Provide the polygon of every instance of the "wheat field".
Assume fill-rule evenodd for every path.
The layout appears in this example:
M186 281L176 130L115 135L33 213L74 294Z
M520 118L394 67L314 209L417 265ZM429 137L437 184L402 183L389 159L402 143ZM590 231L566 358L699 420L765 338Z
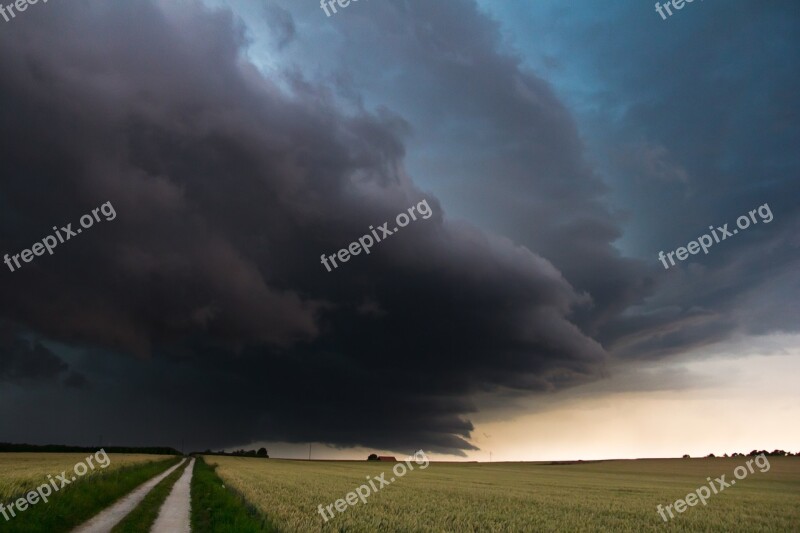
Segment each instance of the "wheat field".
M719 532L738 531L791 532L800 527L800 458L770 458L771 468L766 474L757 470L737 485L711 497L705 507L696 505L665 524L656 511L657 504L668 505L706 483L706 477L731 476L744 459L676 459L590 462L557 465L528 463L431 463L425 471L418 468L369 497L366 504L358 502L325 523L318 511L318 505L327 506L365 482L366 477L385 473L388 481L393 463L303 461L207 456L203 459L214 466L227 487L238 491L282 531L337 531L360 532L389 531L496 531L614 531L629 532L670 530Z
M66 470L71 478L74 465L79 462L84 462L89 453L38 453L0 453L0 502L5 502L24 494L47 482L47 475L55 476ZM126 466L145 463L157 460L163 460L164 456L145 454L109 454L110 463L106 469L101 469L94 459L95 469L90 469L83 477L88 479L94 472L109 471Z

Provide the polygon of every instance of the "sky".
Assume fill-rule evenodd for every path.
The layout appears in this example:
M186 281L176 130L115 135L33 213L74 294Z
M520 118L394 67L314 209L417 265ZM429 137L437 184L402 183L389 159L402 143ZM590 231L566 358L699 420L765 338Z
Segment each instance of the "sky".
M36 5L0 25L0 158L0 255L0 442L165 445L194 450L266 447L277 457L360 458L371 452L404 455L423 448L433 459L510 461L706 455L778 448L800 452L800 394L792 377L800 371L800 239L798 121L800 15L792 1L691 3L664 20L648 1L608 3L505 0L359 0L329 15L313 0L84 0ZM370 249L339 253L386 223L388 233ZM404 227L395 217L413 207L419 215Z

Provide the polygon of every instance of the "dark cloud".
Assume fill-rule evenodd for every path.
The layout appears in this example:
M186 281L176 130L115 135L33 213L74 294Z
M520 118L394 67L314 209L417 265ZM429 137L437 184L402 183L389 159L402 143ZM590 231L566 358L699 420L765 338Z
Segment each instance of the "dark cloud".
M59 342L75 371L62 380L69 390L50 403L46 415L65 423L15 429L20 438L79 441L101 433L125 444L170 444L180 437L191 447L214 448L259 440L326 443L403 450L418 447L461 455L470 448L476 395L539 393L560 390L606 376L606 361L656 359L721 340L745 327L745 308L766 309L782 285L746 285L763 273L762 261L785 282L792 255L780 251L797 219L784 200L773 227L760 226L738 242L739 257L721 253L706 266L674 270L670 279L640 259L624 256L615 245L623 234L624 215L607 207L608 186L584 158L584 146L571 113L547 83L504 50L500 27L478 11L473 1L362 3L315 40L296 20L311 12L307 5L270 2L265 10L272 47L290 56L306 46L325 57L341 51L330 71L317 78L288 65L284 74L263 74L247 59L248 29L227 10L208 10L193 3L90 1L35 10L0 33L0 100L14 104L0 108L4 178L0 187L0 247L12 255L109 200L118 215L1 278L0 316L25 326L32 338ZM705 191L697 165L675 159L687 147L650 136L628 140L618 160L623 172L643 174L638 182L648 194L660 187L680 187L680 195ZM369 230L424 199L432 207L432 218L419 220L330 273L320 263L320 253L333 254ZM66 363L47 351L39 354L40 375L68 373ZM752 320L751 332L793 327L788 314L779 321ZM657 124L653 104L638 104L630 113ZM392 105L366 108L378 92ZM694 226L683 221L658 238ZM458 208L446 213L444 195Z
M752 3L736 0L724 5L698 4L665 22L648 6L632 4L596 5L586 2L573 6L512 0L504 3L482 2L495 16L501 16L511 41L530 63L546 65L555 57L560 68L547 70L575 110L596 169L610 187L608 203L619 206L621 215L613 226L626 229L612 238L629 256L646 259L648 274L632 263L620 271L618 261L602 261L596 277L591 274L596 261L584 260L584 274L574 271L592 239L553 255L548 247L533 247L560 268L576 289L586 288L596 301L611 304L596 308L588 329L616 357L657 358L712 344L735 332L754 334L797 331L797 325L786 318L797 314L800 213L798 206L800 155L792 147L800 138L798 124L799 100L791 97L800 87L798 12L789 2ZM720 226L767 202L775 215L775 221L753 227L704 254L665 272L656 259L659 250L672 251L708 231L708 225ZM697 309L704 311L703 326L697 323Z
M91 388L90 383L86 377L79 373L71 372L63 381L64 385L68 387L82 390Z
M455 214L503 234L550 260L579 292L589 294L591 302L574 312L573 319L586 333L595 334L605 320L647 297L653 290L652 272L642 261L623 257L613 244L621 237L623 217L605 205L608 188L584 158L584 146L573 117L547 81L521 65L520 59L507 51L499 25L480 12L473 0L458 0L446 2L417 2L387 1L358 10L369 16L369 26L357 17L343 17L335 26L338 39L332 39L332 52L323 57L337 66L320 65L331 70L342 98L365 92L374 99L388 100L410 118L414 126L409 145L421 156L409 154L423 174L419 178L434 187L459 207ZM313 61L315 44L309 44L303 59ZM391 76L375 75L392 64ZM344 79L336 68L348 74Z
M21 385L52 382L68 370L69 365L38 341L28 338L17 328L7 323L0 322L0 382L12 383ZM89 385L85 377L74 372L70 374L77 380L83 380L84 384Z
M386 448L420 446L456 454L470 448L470 393L506 387L535 391L555 390L592 379L604 365L605 351L567 319L573 308L588 303L549 262L510 241L447 219L437 199L417 189L404 168L406 124L392 112L341 114L331 104L325 90L295 78L291 98L241 59L242 34L229 14L190 7L157 9L148 3L123 6L89 2L83 6L57 6L2 35L0 98L16 104L2 110L4 129L15 134L0 149L6 166L3 196L9 206L0 243L13 254L45 236L53 224L63 224L110 200L118 215L3 277L2 315L18 319L45 337L72 345L138 355L173 380L163 382L151 372L117 374L112 365L92 370L93 392L134 420L177 413L190 404L196 414L186 430L196 444L216 447L248 439L311 440ZM330 254L425 198L434 212L330 274L320 263L320 253ZM159 438L159 423L144 423L126 429L129 439ZM146 390L151 401L138 403L108 390ZM173 358L192 366L187 377L164 370ZM80 387L84 382L69 376L67 384Z
M290 12L283 8L274 1L268 0L264 6L265 20L268 29L277 48L282 49L292 41L296 35L296 29L293 17Z

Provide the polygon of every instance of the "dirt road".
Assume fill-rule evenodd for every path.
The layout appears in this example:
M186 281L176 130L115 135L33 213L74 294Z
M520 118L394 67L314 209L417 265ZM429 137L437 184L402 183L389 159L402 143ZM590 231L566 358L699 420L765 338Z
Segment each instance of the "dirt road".
M135 508L150 491L158 483L185 462L185 458L181 462L142 484L117 502L77 528L73 530L73 533L107 533L129 513Z
M193 457L178 481L174 485L170 494L165 501L161 509L158 517L151 530L151 533L190 533L190 488L195 459Z

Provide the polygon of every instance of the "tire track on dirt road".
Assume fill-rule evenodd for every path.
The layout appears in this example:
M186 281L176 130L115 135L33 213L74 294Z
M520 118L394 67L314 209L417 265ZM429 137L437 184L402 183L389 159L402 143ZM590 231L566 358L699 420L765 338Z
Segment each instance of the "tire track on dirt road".
M72 533L107 533L138 505L150 491L156 485L186 461L184 458L177 464L173 466L142 484L115 503L72 531Z
M173 487L162 507L150 533L190 533L191 529L190 522L190 510L191 506L190 489L195 459L192 458L188 466Z

